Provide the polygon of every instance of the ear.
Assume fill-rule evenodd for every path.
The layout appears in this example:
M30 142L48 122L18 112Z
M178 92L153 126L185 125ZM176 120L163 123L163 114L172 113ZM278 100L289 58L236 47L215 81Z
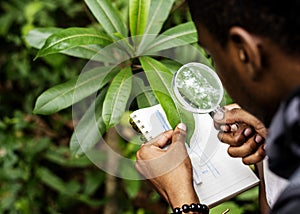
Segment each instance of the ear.
M229 38L232 49L233 48L232 52L237 59L241 64L250 76L253 79L257 79L259 76L259 72L261 71L262 65L262 54L260 50L260 46L261 42L260 38L252 34L251 34L243 28L239 27L232 27L229 31Z

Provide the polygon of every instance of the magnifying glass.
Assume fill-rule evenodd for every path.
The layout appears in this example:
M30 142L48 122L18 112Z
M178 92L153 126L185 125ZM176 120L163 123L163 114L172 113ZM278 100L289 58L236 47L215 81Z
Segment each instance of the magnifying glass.
M198 118L197 114L202 114L209 113L213 117L220 120L224 118L225 110L220 106L223 100L224 94L224 90L221 82L215 71L211 68L201 63L192 62L184 65L174 74L172 82L172 87L175 100L179 105L189 112L196 113L195 118ZM207 129L205 132L198 136L199 131L196 132L196 136L192 142L197 142L196 144L192 144L193 149L198 149L201 151L193 154L200 154L200 163L206 164L217 150L219 143L218 145L217 135L205 135L212 129ZM196 126L199 124L195 122ZM211 128L215 130L213 126Z
M224 117L224 109L220 105L223 99L224 95L224 90L221 82L219 78L213 69L205 65L200 63L193 62L184 65L175 73L173 77L173 81L172 85L174 94L179 104L185 109L191 112L196 113L209 113L216 118L221 119Z

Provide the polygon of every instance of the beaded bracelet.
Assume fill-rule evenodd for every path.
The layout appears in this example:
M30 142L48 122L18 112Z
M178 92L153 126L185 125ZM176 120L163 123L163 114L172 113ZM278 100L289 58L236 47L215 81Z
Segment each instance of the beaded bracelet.
M203 214L209 214L209 209L207 205L203 204L196 203L198 204L193 203L189 205L188 204L184 204L181 208L178 207L173 209L173 213L170 214L178 214L187 213L191 211L192 212L197 212Z

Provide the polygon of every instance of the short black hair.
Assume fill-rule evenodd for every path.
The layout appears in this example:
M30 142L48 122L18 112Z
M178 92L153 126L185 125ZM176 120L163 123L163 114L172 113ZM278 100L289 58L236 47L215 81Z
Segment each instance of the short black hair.
M300 24L300 19L299 15L300 9L300 0L216 0L188 0L189 6L193 21L202 23L215 38L219 41L222 46L226 46L228 39L228 35L229 29L233 26L240 26L252 33L269 38L283 49L283 51L289 54L299 55L300 51L300 38L299 34Z

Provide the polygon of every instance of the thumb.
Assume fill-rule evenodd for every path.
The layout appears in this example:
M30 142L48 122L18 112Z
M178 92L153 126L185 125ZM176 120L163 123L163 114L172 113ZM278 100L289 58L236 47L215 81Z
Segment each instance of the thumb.
M162 148L166 146L171 138L172 136L173 130L170 130L166 131L162 133L145 144L147 144L151 145Z
M172 140L172 145L173 143L182 142L180 143L184 144L186 140L186 125L183 123L179 123L175 129L173 133Z
M225 110L225 115L223 119L218 121L214 121L220 124L232 124L236 123L241 124L246 124L253 127L255 130L257 132L263 136L266 137L267 133L267 130L262 122L257 118L251 114L244 110L240 108L233 108L233 109L226 111Z

